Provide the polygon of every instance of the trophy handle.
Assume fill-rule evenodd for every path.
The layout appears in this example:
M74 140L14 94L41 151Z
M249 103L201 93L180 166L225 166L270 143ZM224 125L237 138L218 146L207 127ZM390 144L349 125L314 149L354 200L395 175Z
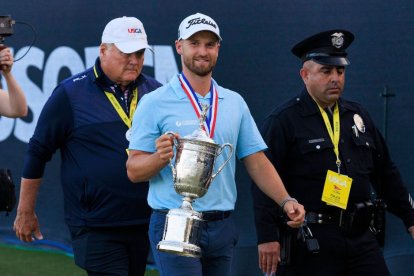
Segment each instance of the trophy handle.
M174 146L177 148L178 144L177 139L175 137L175 133L172 131L168 131L166 132L165 133L165 134L173 137ZM173 179L175 180L176 178L176 169L172 162L172 157L169 162L169 164L172 170Z
M233 146L229 143L224 143L220 148L217 154L218 157L223 151L225 147L229 147L230 148L230 152L229 156L222 165L218 168L217 172L212 175L211 180L211 181L221 172L224 167L228 162L232 156L233 152Z

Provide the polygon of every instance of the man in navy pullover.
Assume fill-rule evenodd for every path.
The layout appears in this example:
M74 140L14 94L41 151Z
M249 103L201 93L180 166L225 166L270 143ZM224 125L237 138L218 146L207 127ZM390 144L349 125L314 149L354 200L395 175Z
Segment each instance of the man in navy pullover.
M99 57L93 67L61 82L56 88L46 103L39 118L34 134L29 143L24 163L19 202L14 227L16 234L20 240L27 242L43 238L35 211L35 203L45 166L56 150L60 149L62 162L61 167L61 179L64 197L65 220L70 230L76 264L86 270L89 275L144 275L149 247L147 233L150 210L146 202L148 184L138 185L129 181L126 171L127 150L131 121L139 99L145 94L161 86L156 80L140 73L143 66L145 49L149 48L145 31L141 22L135 17L122 17L110 21L105 28L99 50Z

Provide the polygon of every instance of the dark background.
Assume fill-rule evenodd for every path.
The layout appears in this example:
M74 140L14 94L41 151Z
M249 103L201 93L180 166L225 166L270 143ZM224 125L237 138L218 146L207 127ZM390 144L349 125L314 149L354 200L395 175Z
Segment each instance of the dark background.
M343 0L257 1L119 1L87 0L56 1L1 0L0 15L11 14L14 20L28 22L37 30L37 40L35 46L45 52L46 58L56 47L67 46L76 50L83 59L85 47L98 46L104 26L111 19L124 15L137 17L143 22L151 45L173 45L179 24L184 17L196 12L208 14L217 21L223 38L218 65L214 72L214 78L223 86L239 92L245 98L258 124L275 105L298 93L303 86L299 76L300 62L290 52L290 48L298 41L314 33L335 28L343 28L352 31L356 38L348 51L351 64L347 69L347 79L344 97L363 103L380 129L387 135L387 141L392 155L411 193L414 193L414 185L411 180L414 176L413 122L414 94L411 87L414 38L414 1ZM63 208L59 178L59 157L57 154L47 168L37 205L37 211L45 239L68 251L69 237L63 221ZM257 266L257 252L249 188L250 182L243 167L239 166L237 176L239 191L236 211L240 232L234 265L234 275L260 275ZM393 275L408 275L413 268L414 242L407 234L401 221L388 213L386 242L384 253ZM12 168L18 191L24 152L27 144L12 136L0 143L0 166ZM15 34L5 41L16 51L30 44L33 36L28 27L15 24ZM14 234L10 231L15 215L14 211L8 218L0 214L0 235L7 243ZM27 74L32 81L42 88L43 70L29 68ZM388 100L388 115L385 119L384 98L380 96L386 87L396 96ZM62 69L59 75L59 81L74 72ZM153 74L152 68L145 68L145 72ZM180 59L176 55L176 63L180 65ZM29 116L23 120L30 121L33 117ZM31 89L25 89L28 96Z

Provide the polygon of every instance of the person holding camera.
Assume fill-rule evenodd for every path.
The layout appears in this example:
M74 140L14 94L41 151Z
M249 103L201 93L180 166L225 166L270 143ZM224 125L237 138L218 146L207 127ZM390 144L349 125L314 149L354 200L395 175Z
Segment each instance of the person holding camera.
M345 68L350 64L345 50L354 41L354 34L345 30L332 30L316 34L296 44L292 49L293 54L300 58L303 65L300 71L300 75L305 85L303 92L274 109L261 126L261 132L268 146L267 155L279 172L289 194L302 203L307 211L306 220L306 232L302 228L297 232L284 226L283 216L279 215L277 206L252 184L255 212L255 220L258 240L259 262L262 272L271 273L277 271L277 275L365 275L390 275L379 245L374 235L376 230L372 222L381 210L377 210L376 201L371 200L373 189L388 206L389 210L401 219L414 239L414 207L412 198L402 180L399 171L391 159L384 139L367 112L360 104L346 100L341 97L345 82Z
M0 82L0 116L4 116L12 118L23 117L27 115L28 109L25 96L21 88L13 76L11 72L14 61L13 55L9 48L0 45L0 69L2 77L5 79L7 86L7 91L3 90Z

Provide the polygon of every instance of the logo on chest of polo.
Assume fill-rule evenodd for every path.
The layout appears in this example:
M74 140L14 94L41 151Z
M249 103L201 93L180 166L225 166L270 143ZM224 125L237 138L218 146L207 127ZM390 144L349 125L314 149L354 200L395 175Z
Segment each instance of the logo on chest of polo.
M198 120L177 120L175 123L176 126L179 127L190 126L194 126L192 125L197 126L199 124Z

